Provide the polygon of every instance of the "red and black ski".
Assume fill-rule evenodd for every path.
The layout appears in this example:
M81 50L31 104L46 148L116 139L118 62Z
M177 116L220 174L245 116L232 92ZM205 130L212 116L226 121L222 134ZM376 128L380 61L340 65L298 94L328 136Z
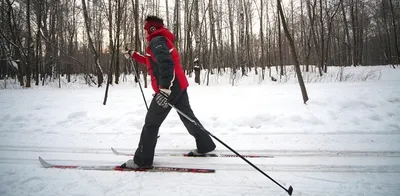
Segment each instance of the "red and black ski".
M159 154L155 154L155 156L173 156L192 157L239 157L235 154L223 154L209 153L202 155L190 155L187 153L157 153ZM242 155L243 157L248 158L274 158L274 156L268 155ZM112 152L116 155L125 156L134 156L134 154L132 153L128 153L120 152L115 149L111 147Z
M49 163L40 157L39 156L39 161L44 168L50 168L67 169L88 170L109 171L121 171L142 172L171 172L192 173L215 173L215 169L210 169L190 168L168 167L161 167L157 166L150 168L144 169L146 168L139 168L135 169L127 168L122 168L119 166L106 165L102 166L96 165L89 166L85 165L84 166L74 165L63 165L53 164Z

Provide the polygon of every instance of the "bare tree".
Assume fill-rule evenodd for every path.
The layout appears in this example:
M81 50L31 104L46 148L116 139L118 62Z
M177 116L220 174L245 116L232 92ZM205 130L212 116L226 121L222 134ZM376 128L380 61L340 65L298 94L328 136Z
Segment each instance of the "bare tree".
M166 8L166 15L167 27L170 28L169 17L169 12L168 1L170 0L165 0ZM197 0L196 3L198 2Z
M67 25L68 39L68 56L73 56L74 54L74 50L77 50L77 48L74 43L74 37L76 36L77 32L76 12L75 10L76 0L73 0L72 3L72 19L68 19ZM66 71L67 73L67 81L70 82L71 82L71 76L73 68L73 64L69 63L68 63Z
M209 75L214 73L213 72L212 68L213 69L216 63L217 51L217 45L215 32L215 28L214 11L212 0L209 0L209 5L208 3L209 9L210 28L210 34L211 38L210 43L210 47L209 52L210 50L209 61L209 65L207 73L207 84L205 85L209 85Z
M218 38L217 37L218 43L218 50L217 59L219 60L218 73L219 74L221 74L221 69L222 67L225 73L226 64L226 61L222 59L224 59L224 52L225 50L223 36L223 28L224 28L222 23L223 13L222 7L224 7L222 3L219 3L218 5L218 1L215 1L216 11L216 22Z
M245 15L246 20L245 25L245 45L243 45L243 49L244 48L246 52L244 53L246 54L245 61L248 69L249 69L250 72L253 65L253 56L252 52L254 47L251 42L252 38L251 40L250 34L253 34L251 29L250 28L252 25L252 12L250 8L250 2L246 1L248 0L243 0L243 8ZM257 74L257 69L255 69L255 74Z
M325 60L323 65L324 71L326 74L327 72L327 67L331 60L331 56L329 52L331 50L329 50L331 45L332 35L332 30L333 22L334 18L338 12L338 11L343 0L339 0L339 2L336 6L336 8L334 7L331 15L331 11L326 8L327 22L327 36L326 47L324 48L325 52Z
M350 9L351 23L353 35L353 53L352 51L353 57L353 66L357 66L360 65L360 62L358 58L359 56L360 48L358 47L359 45L359 32L361 27L359 25L358 21L359 17L358 19L359 12L358 14L359 8L358 10L359 5L359 1L357 0L350 0Z
M298 80L301 90L303 98L304 103L306 103L308 101L308 97L306 89L301 72L300 66L294 43L287 26L285 18L283 12L280 0L277 0L277 3L278 11L282 20L282 24L285 32L285 34L290 44L290 48L292 53L292 57L295 62L295 68Z
M27 38L26 47L28 51L27 50L26 63L25 62L26 70L26 87L31 87L31 70L32 72L31 65L32 67L31 63L33 58L32 52L33 54L33 47L31 29L31 22L30 11L31 13L30 7L31 5L30 0L27 0L26 3L26 14L27 32Z
M96 66L97 71L98 83L98 87L100 87L102 85L103 81L103 72L101 67L99 63L99 56L96 50L92 39L90 33L90 29L89 18L86 6L86 4L85 0L82 0L82 5L86 30L89 42L89 47L90 47L93 54L93 59Z
M185 10L185 23L184 21L185 27L185 40L184 49L183 64L190 76L193 69L193 58L192 39L192 18L191 18L193 10L193 3L191 4L190 5L189 0L185 0L184 6Z
M280 77L281 79L284 74L283 58L282 49L282 44L281 27L281 18L279 16L279 7L277 7L277 14L278 26L277 24L278 30L278 43L279 57L280 73Z
M246 61L245 56L246 52L245 45L245 31L244 33L245 27L245 20L244 5L243 0L239 0L239 6L238 4L239 12L239 43L240 53L239 57L240 61L239 62L241 67L242 75L243 76L247 75L246 74L246 68L245 70L246 65Z
M211 75L216 69L220 75L231 68L231 80L233 86L237 77L242 77L253 71L257 74L259 66L264 72L267 65L271 77L271 67L275 66L277 73L282 76L286 74L286 66L295 62L290 57L291 53L289 40L282 38L282 20L275 8L276 1L247 0L233 1L188 0L171 2L165 1L165 11L160 5L160 0L143 1L135 0L96 1L85 2L85 9L78 8L75 0L71 1L61 0L20 1L2 0L1 5L0 22L3 28L0 34L3 45L1 52L8 51L9 58L16 59L19 64L17 78L22 87L31 85L32 78L37 86L40 81L43 85L58 78L59 85L64 80L71 82L72 75L84 74L85 80L89 85L93 84L92 74L96 74L101 86L102 69L107 73L109 82L120 83L120 75L122 68L125 75L131 72L131 65L125 61L121 64L122 55L118 54L118 49L122 44L122 39L126 40L126 44L138 51L143 51L145 39L142 29L144 16L148 14L156 14L166 19L167 27L171 26L176 38L175 44L181 54L185 71L190 76L195 69L195 82L200 83L200 68L206 67ZM397 19L400 6L397 1L389 0L347 0L308 0L304 1L290 0L286 9L282 6L282 11L285 15L290 34L298 51L299 63L304 65L304 71L319 71L320 75L332 66L389 64L393 66L400 61L398 32L400 31ZM137 72L144 77L144 84L147 88L147 68L135 64ZM80 15L84 16L84 26L80 26ZM236 72L240 65L242 72L237 76ZM260 24L256 31L253 24ZM104 43L110 44L106 51ZM255 7L259 15L254 14ZM173 17L169 14L173 8ZM109 30L108 34L104 34L104 30ZM93 53L93 58L86 57Z
M140 30L139 7L139 0L135 0L135 3L133 3L133 0L132 1L133 6L134 4L134 13L135 31L135 50L138 51L142 48L142 43L140 39L140 34L139 30ZM147 68L142 66L139 69L139 64L137 63L134 64L136 72L135 77L138 76L139 78L134 79L137 83L140 79L140 76L139 70L143 70L142 71L144 82L144 88L147 88Z
M323 12L323 2L325 1L319 0L319 13L320 31L320 56L319 54L320 59L319 66L318 65L319 69L320 76L322 76L322 67L324 67L325 57L325 24Z
M265 45L264 38L263 17L264 9L263 0L260 0L260 10L259 14L260 18L260 33L261 51L261 58L260 63L262 70L262 80L266 79L265 78L265 66L266 62L265 59ZM267 22L269 22L268 20Z
M351 56L352 52L351 47L350 34L349 32L347 19L343 1L340 1L340 4L342 13L344 30L346 38L345 44L346 46L348 56L347 54L346 59L346 64L349 65L353 64Z
M398 44L398 39L396 19L394 18L397 18L395 13L393 4L392 0L389 0L390 7L392 18L393 32L394 42L394 46L396 51L397 57L397 63L400 64L400 50ZM395 68L394 65L393 68Z
M115 20L116 26L116 33L115 38L116 42L115 49L116 56L115 77L115 83L117 84L119 83L120 69L120 57L118 48L122 47L121 46L120 41L121 32L122 20L122 15L124 14L124 10L123 7L125 7L127 2L127 0L122 0L122 6L121 4L121 0L116 0L116 22Z
M56 33L55 31L56 37L56 42L60 45L57 47L61 50L65 50L65 46L64 31L64 25L63 23L64 19L64 15L62 14L57 14L56 19ZM63 72L64 55L62 54L58 54L55 50L53 56L56 57L54 67L56 71L55 70L55 75L53 78L57 77L58 81L58 85L60 89L61 87L61 76ZM63 5L61 4L61 0L56 0L56 13L63 12Z
M195 16L194 23L194 27L195 45L195 50L194 54L195 54L194 62L195 80L196 83L200 84L200 72L201 68L200 55L201 44L200 33L201 28L200 25L200 21L199 17L200 13L199 6L199 2L197 1L195 1L193 2L194 6L194 12Z
M42 19L42 13L43 3L44 2L40 1L38 2L37 2L35 7L36 17L37 30L36 33L36 47L35 56L36 56L34 73L35 83L35 85L39 86L39 80L40 68L42 52L42 48L40 31L41 27Z
M231 64L233 65L232 69L232 73L235 74L236 74L236 67L235 65L237 61L236 62L235 47L234 30L233 12L233 7L231 1L228 1L228 5L229 19L230 34L230 38L231 54L229 55L230 57ZM233 86L233 81L232 84Z
M180 19L180 0L176 0L175 2L174 15L174 31L173 31L175 35L175 44L177 48L180 48L181 41L180 36L180 24L181 26Z

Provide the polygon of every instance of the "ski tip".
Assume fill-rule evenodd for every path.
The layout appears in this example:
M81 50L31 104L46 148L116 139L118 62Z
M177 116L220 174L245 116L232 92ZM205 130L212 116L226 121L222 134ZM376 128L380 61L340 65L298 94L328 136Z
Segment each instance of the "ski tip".
M38 156L39 161L43 167L48 168L52 166L51 164L47 162L39 156L39 158Z
M117 155L121 154L120 153L112 147L111 148L112 152Z

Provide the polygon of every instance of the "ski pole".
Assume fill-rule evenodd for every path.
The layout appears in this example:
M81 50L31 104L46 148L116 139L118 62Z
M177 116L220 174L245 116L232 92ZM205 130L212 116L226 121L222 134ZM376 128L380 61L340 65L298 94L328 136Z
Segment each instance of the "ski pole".
M138 74L136 71L136 69L133 63L132 57L128 58L130 59L131 66L133 67L135 75L136 78L138 83L139 83L139 85L141 92L145 105L148 111L148 106L146 101L145 96L143 92L143 90L141 86L141 83L139 79Z
M283 189L290 195L292 195L293 190L292 186L289 186L288 190L264 172L252 163L237 152L233 149L218 138L208 131L201 125L199 124L188 116L183 112L178 109L173 105L169 103L168 104L169 106L173 108L179 113L195 125L208 134L223 145L235 154L242 159L251 166L258 171L268 178L276 184Z

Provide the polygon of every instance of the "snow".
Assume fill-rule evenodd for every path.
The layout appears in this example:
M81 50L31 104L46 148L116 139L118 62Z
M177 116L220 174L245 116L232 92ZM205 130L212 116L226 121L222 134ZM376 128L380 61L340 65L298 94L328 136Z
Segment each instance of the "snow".
M231 74L211 75L210 86L196 85L190 77L189 97L193 110L204 126L214 135L242 154L254 154L273 155L275 158L248 159L286 188L291 185L294 189L293 195L329 195L374 195L400 195L400 70L384 65L364 68L345 68L344 75L353 76L342 82L335 82L339 69L334 69L321 79L309 74L306 86L310 99L305 106L302 101L300 89L293 75L275 83L269 80L260 82L260 75L249 74L249 76L237 79L234 86L230 85ZM88 165L109 165L120 164L130 158L112 154L110 146L124 152L133 152L138 142L146 111L138 85L131 80L119 85L110 86L107 105L102 105L105 88L88 87L78 80L73 84L66 84L60 89L56 88L59 83L31 89L0 89L0 195L142 195L207 195L211 196L230 195L240 196L269 195L288 195L281 188L238 158L209 158L155 157L155 165L185 167L211 168L218 170L213 174L117 172L44 169L39 165L38 155L52 163ZM187 132L176 113L172 111L160 129L160 136L156 149L157 153L186 152L195 148L194 140ZM231 152L216 141L218 154ZM147 87L144 91L148 103L151 99L152 90ZM7 88L13 87L7 80ZM206 78L203 71L200 78Z

